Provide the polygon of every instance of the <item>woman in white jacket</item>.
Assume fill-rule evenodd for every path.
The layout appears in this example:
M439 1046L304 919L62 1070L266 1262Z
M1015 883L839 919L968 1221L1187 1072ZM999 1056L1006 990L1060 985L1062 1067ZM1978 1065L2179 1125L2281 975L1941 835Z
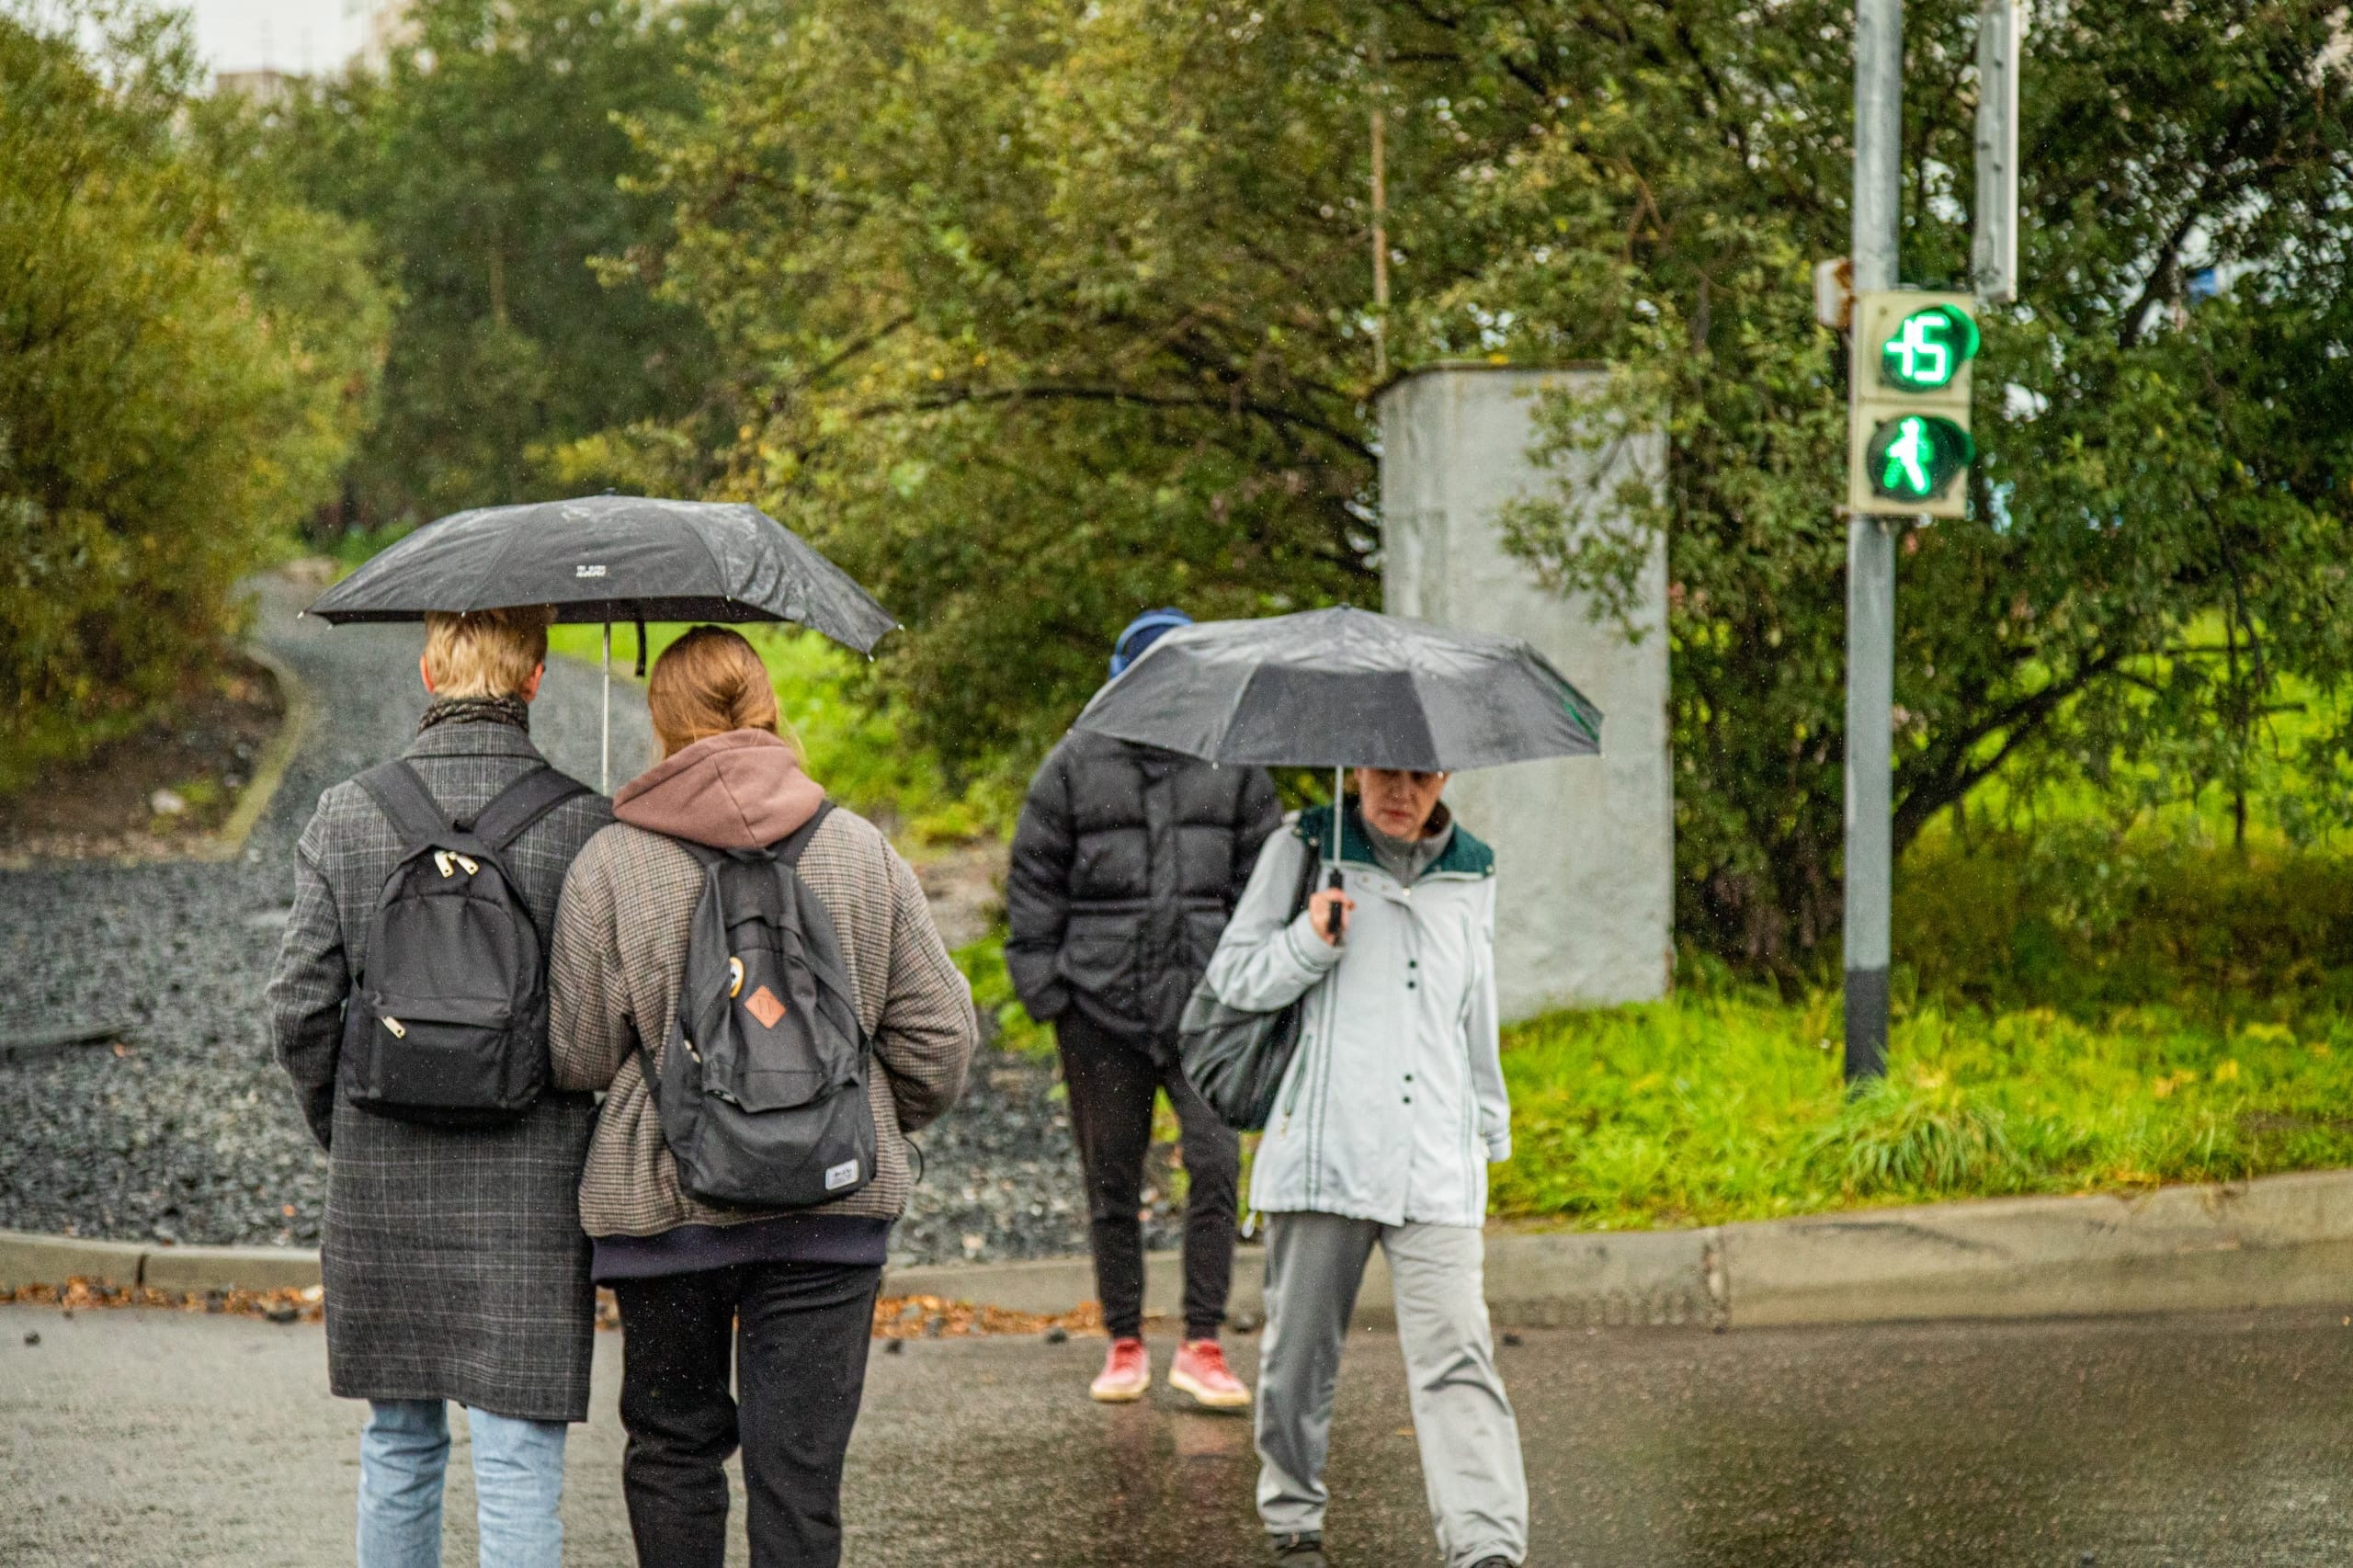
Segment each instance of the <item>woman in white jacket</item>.
M1310 810L1268 841L1207 973L1215 993L1232 1006L1269 1011L1303 997L1301 1039L1256 1157L1249 1203L1269 1221L1256 1441L1263 1463L1256 1499L1278 1560L1290 1568L1321 1568L1329 1427L1340 1354L1363 1269L1376 1242L1388 1258L1428 1499L1447 1568L1519 1564L1527 1549L1526 1488L1515 1418L1494 1362L1482 1278L1487 1164L1509 1157L1508 1106L1501 1074L1493 959L1494 856L1438 803L1447 775L1358 769L1358 795L1342 810L1334 862L1333 807ZM1319 891L1296 920L1290 912L1311 842L1342 872L1343 887Z

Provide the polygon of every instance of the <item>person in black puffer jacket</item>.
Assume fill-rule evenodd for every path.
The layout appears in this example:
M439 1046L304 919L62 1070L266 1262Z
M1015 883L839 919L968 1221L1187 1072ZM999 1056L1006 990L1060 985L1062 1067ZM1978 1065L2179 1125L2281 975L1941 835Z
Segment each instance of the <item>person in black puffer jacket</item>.
M1177 1063L1177 1028L1187 999L1206 969L1265 842L1280 824L1279 801L1264 769L1223 767L1086 732L1072 731L1047 757L1029 788L1013 845L1006 901L1010 931L1005 956L1015 989L1032 1017L1053 1024L1089 1192L1090 1238L1110 1353L1090 1392L1100 1402L1135 1401L1149 1389L1150 1365L1141 1338L1144 1263L1139 1210L1155 1089L1165 1089L1177 1115L1189 1187L1184 1251L1186 1336L1170 1371L1169 1383L1207 1406L1245 1406L1250 1393L1227 1369L1218 1341L1232 1277L1240 1142L1189 1086ZM1164 632L1190 619L1166 608L1142 616L1120 635L1110 665L1114 679Z

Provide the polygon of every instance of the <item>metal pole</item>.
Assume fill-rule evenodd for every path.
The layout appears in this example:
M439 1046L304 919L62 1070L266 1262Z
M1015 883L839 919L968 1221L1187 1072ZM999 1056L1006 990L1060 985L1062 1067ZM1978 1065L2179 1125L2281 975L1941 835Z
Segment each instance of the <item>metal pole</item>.
M1387 377L1386 328L1390 301L1385 155L1384 52L1378 15L1372 24L1370 45L1373 99L1370 116L1372 276L1374 310L1375 378L1381 381Z
M2017 299L2018 93L2021 43L2026 25L2023 0L1980 0L1977 53L1980 95L1976 120L1976 199L1973 213L1973 269L1978 297L1987 304L2003 304Z
M1888 1040L1892 817L1892 710L1894 615L1894 548L1891 531L1881 518L1856 515L1849 522L1847 747L1845 784L1846 870L1844 901L1845 1072L1849 1081L1883 1074ZM1897 287L1901 189L1902 0L1858 0L1855 34L1855 173L1851 208L1854 286L1858 293Z
M609 620L603 625L603 690L600 759L600 791L609 795L611 627Z

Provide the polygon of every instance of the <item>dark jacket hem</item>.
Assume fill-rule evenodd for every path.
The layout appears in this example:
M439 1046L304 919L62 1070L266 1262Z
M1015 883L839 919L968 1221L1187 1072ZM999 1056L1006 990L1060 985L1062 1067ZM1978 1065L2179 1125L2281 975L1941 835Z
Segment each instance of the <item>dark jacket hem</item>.
M855 1216L784 1214L727 1226L688 1224L646 1236L610 1235L594 1238L593 1280L601 1285L622 1279L665 1277L750 1264L799 1262L835 1265L882 1265L887 1262L891 1221Z

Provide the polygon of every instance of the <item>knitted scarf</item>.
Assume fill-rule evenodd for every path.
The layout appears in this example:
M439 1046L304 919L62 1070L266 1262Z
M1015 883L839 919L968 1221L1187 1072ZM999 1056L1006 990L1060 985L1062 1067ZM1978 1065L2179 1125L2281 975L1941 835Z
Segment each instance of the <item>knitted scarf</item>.
M495 697L436 699L421 717L418 726L419 734L439 724L457 722L498 722L529 733L529 705L518 696Z

